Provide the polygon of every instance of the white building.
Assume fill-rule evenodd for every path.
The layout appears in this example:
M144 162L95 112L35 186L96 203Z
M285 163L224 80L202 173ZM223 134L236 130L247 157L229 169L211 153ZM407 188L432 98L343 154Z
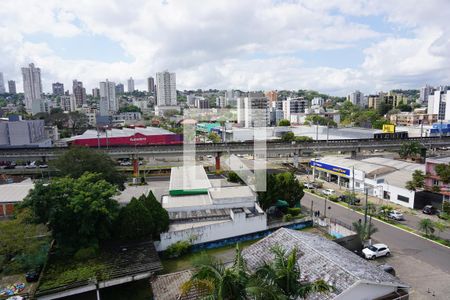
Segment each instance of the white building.
M436 90L433 95L429 95L428 98L428 111L427 109L428 114L434 114L438 115L438 120L450 120L450 105L446 105L450 98L450 90L443 89L441 90Z
M165 72L160 72L156 74L157 96L157 106L176 106L177 104L176 81L176 77L175 73L170 73L167 71L163 71Z
M252 127L264 127L268 125L270 121L268 106L268 100L264 94L256 93L249 93L248 97L241 97L237 98L237 122L243 126L247 128Z
M290 121L291 120L291 116L292 114L296 114L305 113L305 111L308 107L308 100L302 97L294 98L290 98L289 96L287 99L282 101L282 108L284 116L284 118Z
M115 88L115 82L110 82L107 78L105 82L100 82L100 115L102 116L106 116L111 115L118 111L118 100L116 99Z
M2 94L6 93L6 92L4 81L3 74L4 73L0 72L0 94Z
M42 98L43 92L42 88L41 75L40 68L35 68L34 63L30 63L28 68L24 67L22 69L23 83L25 102L25 107L27 111L33 114L38 113L42 111Z
M184 240L192 240L195 245L210 242L266 230L267 226L266 215L256 202L256 194L247 186L213 187L210 182L203 167L197 166L172 167L169 189L169 195L162 196L162 206L168 211L170 220L169 231L160 234L160 241L154 242L157 250L162 251L172 244Z
M323 98L319 97L314 97L311 102L311 105L314 106L323 106L325 102Z
M353 104L358 106L363 107L366 105L364 98L364 94L357 90L356 91L351 93L347 96L347 100L351 102Z
M425 171L424 165L411 163L402 161L379 157L373 157L360 160L349 159L343 157L330 156L310 161L313 169L313 178L319 177L327 181L334 182L343 187L362 193L368 188L368 194L409 208L414 208L414 203L416 196L416 192L406 189L406 182L412 179L412 173L416 170Z
M132 77L130 77L127 82L127 86L129 94L130 93L132 93L135 89L134 81Z

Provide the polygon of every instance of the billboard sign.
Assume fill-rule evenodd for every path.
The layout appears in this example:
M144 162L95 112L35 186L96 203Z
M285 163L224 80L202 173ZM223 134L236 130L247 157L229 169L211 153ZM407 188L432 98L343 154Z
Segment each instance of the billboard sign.
M325 171L336 175L343 176L350 176L350 169L340 167L312 160L310 163L311 167L316 168L314 169Z

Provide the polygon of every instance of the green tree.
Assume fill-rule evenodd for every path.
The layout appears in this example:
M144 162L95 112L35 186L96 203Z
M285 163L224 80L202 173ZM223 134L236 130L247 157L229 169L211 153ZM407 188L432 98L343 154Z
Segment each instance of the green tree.
M124 190L124 183L126 179L125 175L117 170L115 162L107 155L91 148L83 147L72 147L57 159L55 161L51 162L59 171L62 176L69 176L73 178L80 178L85 172L98 173L101 178L109 182L109 183L117 185L119 189Z
M354 232L355 231L364 246L364 242L368 240L372 235L378 231L378 229L370 222L364 223L366 222L354 222L352 223L353 227Z
M445 223L440 221L436 221L435 223L434 221L434 226L436 230L442 233L443 232L448 228L448 225Z
M305 298L312 293L317 292L327 292L332 291L333 288L327 284L324 280L320 279L310 283L300 283L299 280L301 273L301 271L297 262L298 258L297 254L298 250L295 248L288 252L278 245L272 248L271 250L274 255L273 260L269 263L264 264L264 265L256 270L256 275L261 278L266 282L266 286L274 285L283 292L284 295L289 299Z
M208 139L214 143L220 143L221 141L221 137L215 132L211 131L208 135Z
M240 178L236 172L232 171L228 172L228 181L231 182L238 183L243 182L241 178Z
M99 241L108 239L111 235L112 225L119 211L118 204L113 198L117 191L115 186L103 180L99 174L87 173L76 179L68 177L54 179L48 184L38 183L23 202L23 206L31 209L34 221L38 223L48 224L53 236L56 241L58 246L69 253L73 253L80 248L91 247L98 247Z
M291 124L289 120L285 119L281 119L278 124L278 126L290 126Z
M72 131L72 135L79 134L81 133L88 128L88 117L84 114L77 111L73 112L70 112L68 115L69 120L68 121L69 127Z
M381 218L385 220L389 219L389 214L395 209L392 206L388 205L382 205L379 209L379 215Z
M291 131L283 133L281 137L281 141L286 142L291 142L295 140L295 134L292 132Z
M154 239L159 239L160 233L168 230L169 226L169 217L168 213L157 200L153 193L152 194L151 190L147 196L142 195L139 199L143 204L146 209L150 212L153 221L154 227L153 225L152 235Z
M300 206L300 201L304 195L303 187L302 186L295 176L295 175L289 172L274 174L268 174L266 181L266 192L258 192L258 201L263 209L265 210L274 204L278 200L283 200L288 202L290 207Z
M155 226L154 221L151 214L144 205L143 202L133 197L130 202L124 207L120 211L118 218L118 225L117 230L121 239L132 239L151 238L154 230L153 227Z
M440 178L440 179L442 182L447 184L450 183L450 164L437 164L435 168L436 173Z
M308 136L297 136L296 138L295 136L295 141L304 142L313 141L313 138L312 138Z
M401 146L399 152L400 157L404 159L412 157L416 157L416 156L420 155L422 147L420 143L415 141L411 141L413 142L403 142Z
M414 191L421 188L424 188L425 184L424 185L425 175L422 170L415 170L412 175L412 180L406 182L406 188L409 190Z
M424 236L429 236L433 234L435 231L435 224L432 220L427 218L428 219L423 219L419 222L418 226L420 231L421 231L426 235Z
M141 109L138 107L134 105L125 105L125 106L120 108L118 112L120 113L129 112L141 112Z

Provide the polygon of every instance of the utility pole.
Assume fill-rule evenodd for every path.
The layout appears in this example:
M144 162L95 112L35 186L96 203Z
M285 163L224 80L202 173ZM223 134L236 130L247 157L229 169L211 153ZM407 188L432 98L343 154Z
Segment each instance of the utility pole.
M355 172L354 166L352 166L352 192L354 195L355 191L355 176L354 172Z
M324 207L324 218L326 218L327 206L327 198L325 198Z
M366 188L365 191L365 209L364 220L364 224L365 228L367 226L367 222L368 208L368 188Z

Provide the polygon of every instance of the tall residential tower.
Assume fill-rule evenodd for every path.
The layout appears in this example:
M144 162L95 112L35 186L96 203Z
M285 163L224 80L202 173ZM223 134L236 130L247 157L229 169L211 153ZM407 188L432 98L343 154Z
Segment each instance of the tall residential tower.
M25 103L25 107L28 112L35 114L42 111L42 96L43 92L42 90L41 73L39 68L35 68L34 64L32 63L27 67L22 67L23 84Z

